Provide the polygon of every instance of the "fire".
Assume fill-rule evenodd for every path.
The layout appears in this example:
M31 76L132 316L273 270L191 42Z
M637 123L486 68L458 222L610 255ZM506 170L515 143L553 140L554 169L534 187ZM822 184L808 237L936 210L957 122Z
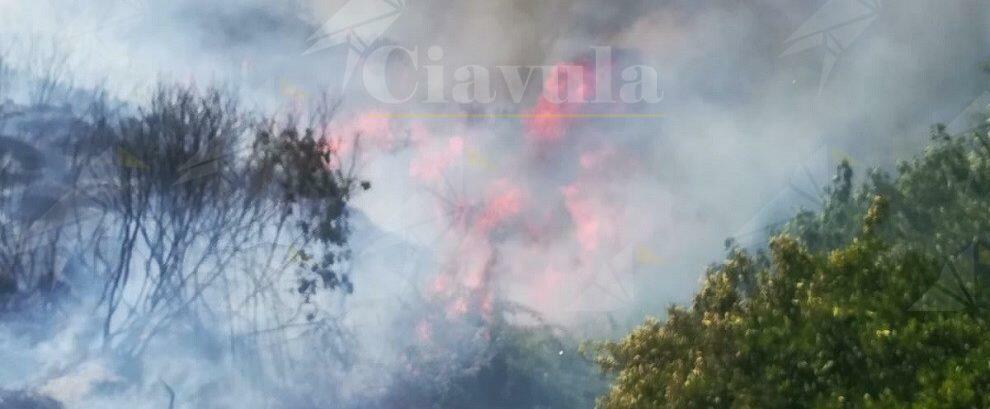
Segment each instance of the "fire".
M327 149L334 154L331 160L330 167L336 169L340 168L351 160L358 159L355 155L366 157L380 153L393 151L399 147L401 141L392 130L394 124L390 120L387 112L379 110L371 110L354 115L344 120L334 121L332 125L327 128L318 130L319 136L325 141Z
M563 138L574 115L578 113L580 106L588 101L594 87L595 79L594 68L588 64L561 63L554 66L545 77L542 95L529 113L526 124L527 134L534 142L541 144L553 143L558 142Z
M565 206L574 224L576 238L582 249L586 252L591 252L597 250L602 239L606 238L609 229L604 220L603 214L610 213L610 209L603 209L579 184L572 184L561 189L565 199Z
M499 301L512 300L550 314L573 307L575 292L580 292L596 275L604 274L600 261L615 255L608 253L624 247L621 241L640 237L639 233L623 231L619 226L629 226L631 214L613 183L639 171L635 153L579 130L574 121L583 113L592 112L589 103L597 91L594 65L570 62L555 65L543 81L544 92L526 112L523 128L527 143L500 145L486 152L485 134L468 124L434 128L416 122L406 123L409 149L408 178L431 189L436 197L436 211L444 225L438 248L439 270L425 282L424 295L435 308L414 330L416 339L426 342L435 331L456 320L481 318L482 326L492 322ZM382 116L371 113L354 122L357 127L389 134L396 124L374 121ZM533 162L526 150L560 147L566 142L578 149L558 149L552 161ZM504 167L470 165L472 152L485 152ZM459 175L469 172L473 180L450 183L455 172ZM553 172L553 177L529 177L531 172ZM374 142L386 145L397 138L391 136ZM598 105L596 109L619 109L615 105ZM443 128L443 134L431 133Z
M517 214L521 211L523 193L521 188L512 184L507 179L502 179L493 183L489 191L489 197L481 213L475 226L479 234L486 234L495 228L508 218Z
M391 150L397 147L398 140L392 130L392 125L388 112L380 110L371 110L356 115L335 125L330 129L324 130L328 137L335 142L339 153L350 154L359 142L363 147L385 151ZM360 136L356 142L354 136Z
M436 147L432 146L424 146L410 164L409 171L410 175L422 182L426 182L432 184L440 181L446 170L462 159L464 148L464 142L462 137L454 137L447 140L445 146Z
M586 151L581 154L579 159L579 163L584 170L598 170L606 167L616 155L615 149L610 146L606 146L598 149Z

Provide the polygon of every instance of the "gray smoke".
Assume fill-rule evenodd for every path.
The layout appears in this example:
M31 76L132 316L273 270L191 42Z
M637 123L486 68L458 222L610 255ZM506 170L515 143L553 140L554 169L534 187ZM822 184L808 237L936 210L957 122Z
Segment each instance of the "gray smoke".
M772 231L767 225L811 206L839 159L850 158L858 172L875 165L887 167L922 150L930 124L954 121L990 88L980 65L990 55L990 4L982 2L881 1L873 12L860 2L836 0L702 2L685 0L518 0L500 1L408 0L401 15L377 43L417 49L423 59L429 46L442 46L447 77L460 66L549 66L593 58L592 46L613 46L617 65L645 64L659 69L664 97L660 104L619 107L635 113L662 112L662 117L583 118L570 121L561 140L546 146L530 141L526 120L496 115L530 112L535 102L437 106L417 99L398 105L382 105L364 93L361 78L341 90L347 46L307 53L319 26L343 6L345 1L50 0L0 2L0 48L11 71L0 89L22 106L31 103L39 83L58 82L49 103L75 90L102 87L125 104L138 104L157 80L232 86L245 104L262 112L305 111L306 103L326 92L342 100L335 132L363 134L358 171L375 186L354 202L354 295L327 298L356 342L343 365L280 369L284 383L265 391L254 388L272 368L246 368L226 353L223 334L193 340L183 331L170 332L139 367L95 352L94 321L84 313L69 313L58 329L42 331L15 321L0 330L0 389L33 390L58 398L69 407L164 407L173 392L180 407L205 403L233 407L274 407L274 393L334 399L334 407L371 405L389 392L389 375L400 372L409 345L444 334L452 367L467 366L487 353L470 345L483 325L457 318L442 332L420 317L453 315L459 299L436 289L440 277L471 287L472 271L484 271L481 287L500 300L529 308L584 338L612 337L671 303L688 302L706 265L720 257L726 237L751 246ZM477 237L457 229L460 205L474 222L492 202L513 207L493 231ZM845 32L795 40L823 44L788 54L792 33L819 23L823 27L860 26ZM398 92L425 85L425 73L399 69L389 77ZM400 115L437 112L471 114L452 118ZM81 312L97 300L83 292L75 302ZM282 401L286 408L318 404ZM400 114L382 122L381 114Z

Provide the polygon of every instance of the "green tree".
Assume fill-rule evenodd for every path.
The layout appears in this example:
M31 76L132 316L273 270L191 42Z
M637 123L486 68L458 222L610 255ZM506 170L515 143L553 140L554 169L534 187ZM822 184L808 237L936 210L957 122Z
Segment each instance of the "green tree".
M932 144L918 159L898 165L896 177L875 170L854 190L852 168L846 163L840 164L834 184L825 192L825 206L820 212L801 212L769 242L769 253L752 255L732 247L726 261L710 269L691 307L670 307L666 321L649 320L619 341L598 345L598 364L614 377L609 391L597 401L600 408L649 408L672 407L765 408L914 407L977 408L990 407L990 334L985 318L986 297L980 267L990 263L990 252L984 244L990 232L990 139L982 126L960 137L950 137L940 125L932 129ZM918 308L919 302L934 288L942 289L960 308ZM951 286L939 287L948 273Z

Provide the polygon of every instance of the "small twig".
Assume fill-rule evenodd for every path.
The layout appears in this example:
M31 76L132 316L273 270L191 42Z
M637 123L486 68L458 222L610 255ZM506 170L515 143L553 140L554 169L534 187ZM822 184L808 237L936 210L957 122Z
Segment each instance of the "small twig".
M169 396L169 400L168 409L174 409L175 398L176 396L175 392L170 386L170 385L163 380L160 379L160 381L166 390L166 391Z

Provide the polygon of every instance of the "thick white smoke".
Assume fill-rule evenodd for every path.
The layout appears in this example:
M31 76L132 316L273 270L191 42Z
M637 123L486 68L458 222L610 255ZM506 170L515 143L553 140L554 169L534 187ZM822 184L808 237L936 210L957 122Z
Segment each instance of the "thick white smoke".
M501 98L490 104L433 104L418 98L402 104L381 104L368 96L360 77L341 90L347 46L307 53L318 27L346 4L342 1L214 1L100 0L96 2L0 0L0 44L19 79L43 79L54 65L59 79L76 88L103 86L122 101L138 102L157 79L205 85L218 82L238 89L243 103L264 112L299 110L325 90L343 101L332 128L339 135L361 134L361 145L340 147L358 153L358 172L374 186L354 202L353 295L327 300L356 341L346 365L322 372L320 366L279 370L295 384L277 385L278 392L325 388L316 375L339 376L326 395L359 407L388 394L390 374L404 373L410 345L428 345L448 367L471 367L472 360L484 360L492 315L509 305L529 310L584 337L609 337L672 303L688 301L706 264L718 258L726 237L746 242L766 234L765 224L810 203L792 191L821 189L837 159L850 156L858 169L875 164L887 165L922 148L928 124L949 121L989 88L978 66L988 52L987 5L974 2L884 1L864 27L832 49L827 44L787 55L790 37L825 7L862 12L838 0L709 2L644 0L504 1L407 0L403 12L378 42L415 49L425 65L429 46L441 47L448 82L457 67L591 65L594 46L612 46L615 66L643 64L659 70L662 102L554 113L595 114L535 124L521 115L539 112L538 95L518 104ZM14 323L0 331L0 359L14 363L0 368L0 387L45 392L72 407L164 407L173 391L179 407L213 399L233 407L270 407L273 393L252 388L271 368L245 368L226 352L223 334L201 341L196 332L173 331L138 369L94 352L93 321L70 313L61 328L34 341L22 338ZM426 86L426 73L401 63L387 76L398 93ZM31 86L23 84L12 96L29 103ZM140 386L125 382L140 373ZM79 309L91 308L84 294Z

